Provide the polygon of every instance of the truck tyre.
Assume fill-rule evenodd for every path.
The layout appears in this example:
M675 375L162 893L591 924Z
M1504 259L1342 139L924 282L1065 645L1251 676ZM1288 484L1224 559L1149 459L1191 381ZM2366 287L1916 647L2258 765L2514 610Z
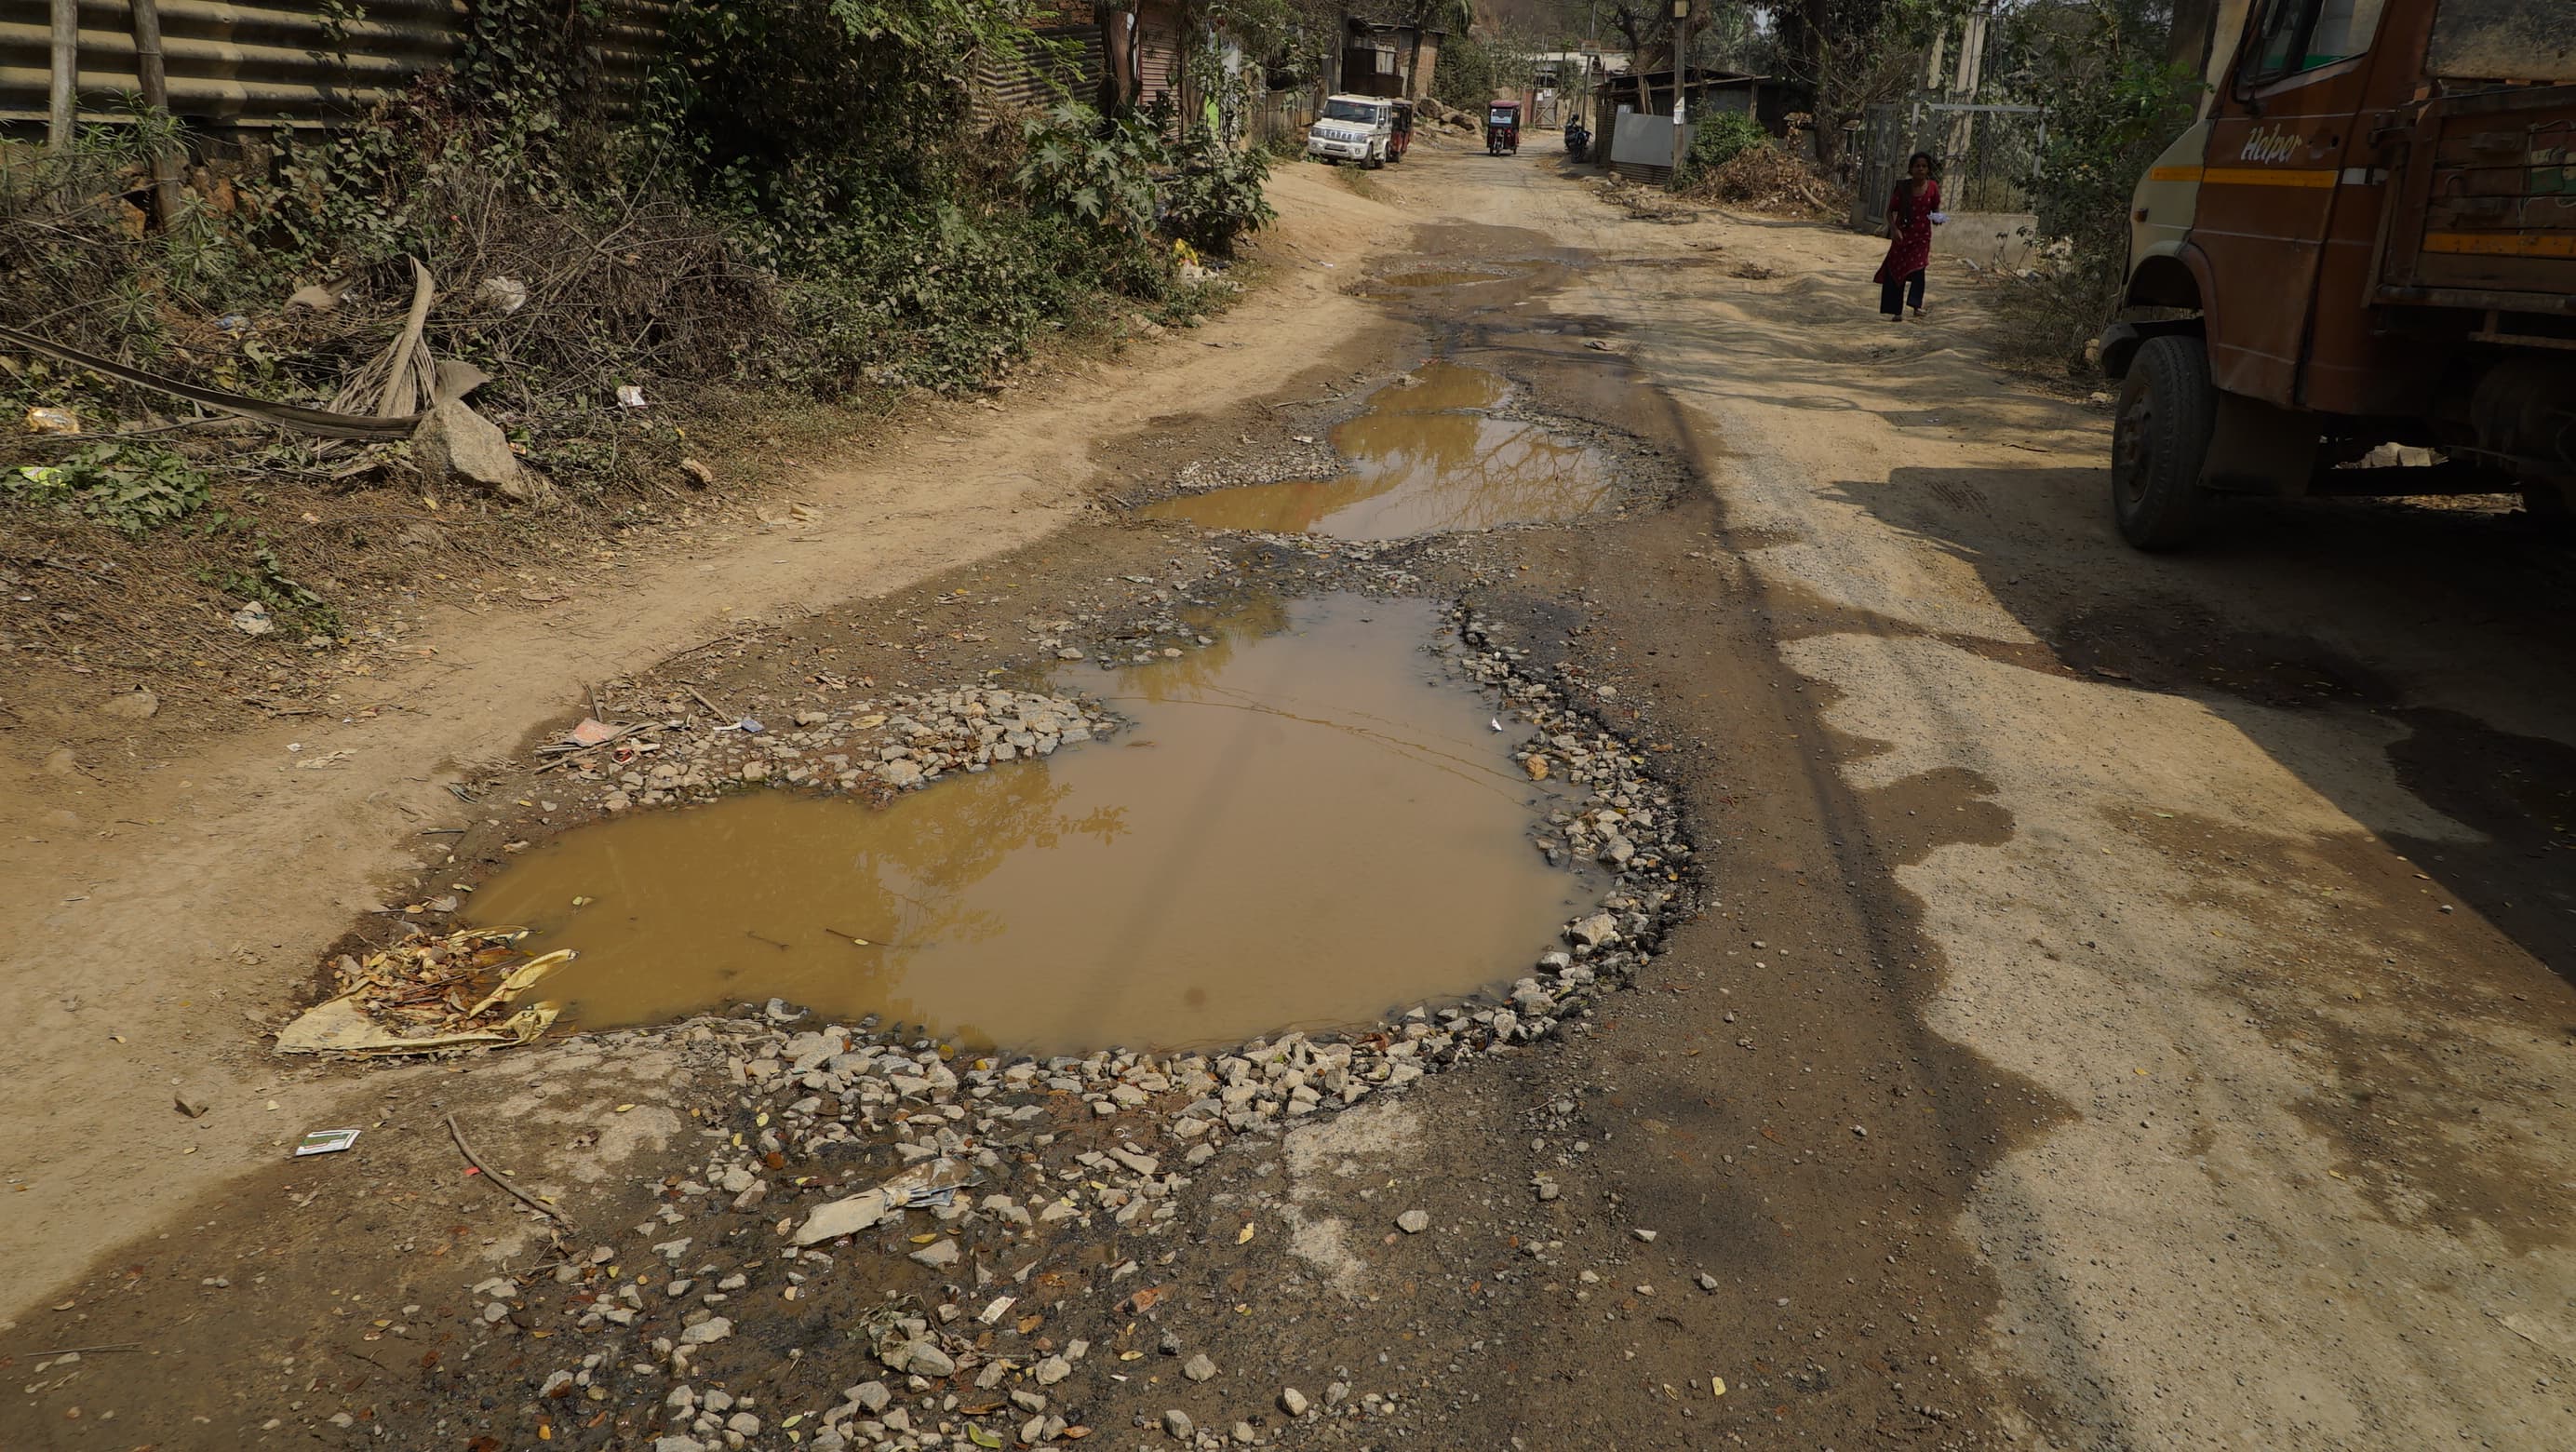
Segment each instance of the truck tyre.
M2112 454L2113 503L2117 528L2130 545L2146 551L2172 550L2190 543L2203 530L2211 505L2211 495L2201 481L2216 421L2216 394L2211 382L2204 343L2197 337L2176 334L2149 338L2137 351L2117 398Z

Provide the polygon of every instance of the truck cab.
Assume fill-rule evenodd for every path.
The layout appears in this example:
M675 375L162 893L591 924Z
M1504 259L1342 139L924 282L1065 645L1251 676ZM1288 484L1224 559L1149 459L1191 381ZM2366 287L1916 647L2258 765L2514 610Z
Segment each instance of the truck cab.
M1391 98L1345 94L1328 96L1321 117L1309 128L1306 155L1330 164L1351 160L1372 169L1382 166L1391 154L1398 101Z
M2133 545L2175 548L2199 535L2219 494L2399 495L2520 491L2535 512L2563 512L2576 473L2576 6L2561 0L2251 0L2236 34L2216 36L2204 111L2137 183L2122 318L2102 338L2102 366L2120 384L2112 463L2115 522Z

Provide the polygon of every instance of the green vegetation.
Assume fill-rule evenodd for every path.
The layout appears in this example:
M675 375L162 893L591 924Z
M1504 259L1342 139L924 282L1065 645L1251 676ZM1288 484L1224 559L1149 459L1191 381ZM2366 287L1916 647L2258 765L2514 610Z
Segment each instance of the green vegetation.
M67 156L20 152L0 172L0 322L149 370L283 402L324 406L400 333L417 258L438 281L424 336L435 356L474 364L492 377L472 401L573 502L641 512L677 479L692 430L779 426L801 403L877 410L914 389L952 395L1000 383L1047 336L1122 334L1137 317L1186 322L1220 291L1183 281L1184 260L1218 256L1272 216L1260 192L1269 161L1165 114L1108 119L1073 101L1030 124L973 121L958 57L1027 39L1008 0L679 0L650 74L613 78L602 19L556 0L477 0L455 65L348 127L202 148L174 213L149 216L151 160L190 141L150 114L81 127ZM42 359L0 353L0 528L37 553L63 547L87 519L142 537L219 501L244 527L190 536L181 575L240 597L313 612L282 580L335 576L332 549L395 543L396 529L311 524L313 515L383 520L382 507L309 510L302 529L240 497L268 483L306 489L306 503L410 478L398 456L261 429L206 432L170 397ZM14 426L30 407L71 409L86 434L35 437ZM96 442L98 433L171 428L163 443ZM619 387L641 388L650 409L618 408ZM319 285L320 307L289 306L289 296ZM545 550L560 524L510 547Z
M1432 96L1447 105L1476 113L1499 93L1516 92L1529 84L1534 70L1525 48L1504 37L1481 37L1461 32L1452 35L1442 50L1432 77Z
M1740 111L1721 111L1693 118L1691 144L1675 186L1684 189L1752 148L1769 145L1772 139L1753 115Z
M141 363L283 399L319 403L390 334L385 315L407 300L410 257L440 279L429 343L494 375L477 404L512 424L538 464L563 464L553 445L592 436L598 401L620 382L675 401L697 385L783 386L826 400L918 387L947 392L988 382L1052 328L1197 302L1177 287L1172 241L1215 256L1271 216L1259 193L1267 162L1161 117L1108 121L1073 103L1034 125L980 128L968 121L952 58L965 46L1005 38L1013 11L993 0L682 0L664 62L619 115L583 10L529 0L483 0L456 69L323 142L280 136L272 172L194 191L167 228L146 229L118 206L167 129L87 126L72 158L21 168L0 181L0 223L0 249L1 320ZM67 382L100 417L164 406L151 397L19 370L0 384L12 402L59 404ZM283 327L279 303L301 283L355 278L351 305Z
M0 476L0 494L98 519L132 538L184 518L207 504L210 496L208 475L184 457L168 449L147 443L111 442L85 445L53 465L25 465Z
M2127 265L2130 196L2141 174L2192 118L2203 85L2195 74L2166 63L2169 8L2144 0L2057 0L2017 10L1998 48L2007 80L2017 95L2048 107L2046 133L2027 184L2043 261L2025 277L2011 279L2002 297L2014 350L2036 364L2089 373L2088 348L2117 312Z

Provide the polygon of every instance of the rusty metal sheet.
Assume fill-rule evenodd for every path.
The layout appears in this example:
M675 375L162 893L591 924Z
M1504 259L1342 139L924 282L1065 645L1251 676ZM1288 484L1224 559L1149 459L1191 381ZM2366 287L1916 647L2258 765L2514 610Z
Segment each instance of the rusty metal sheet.
M1097 25L1067 25L1033 29L1015 49L986 48L973 59L971 92L974 118L988 122L1005 116L1049 109L1064 95L1087 103L1094 99L1102 69L1102 40Z
M172 110L185 119L238 125L323 124L356 116L427 72L454 63L471 9L466 0L364 0L362 17L335 28L320 0L161 0L160 9ZM129 6L121 0L80 0L78 88L83 116L115 115L119 97L137 88ZM49 74L48 21L41 5L12 5L0 13L0 124L37 119L44 113ZM607 0L600 47L612 100L631 103L662 39L670 8L668 0Z

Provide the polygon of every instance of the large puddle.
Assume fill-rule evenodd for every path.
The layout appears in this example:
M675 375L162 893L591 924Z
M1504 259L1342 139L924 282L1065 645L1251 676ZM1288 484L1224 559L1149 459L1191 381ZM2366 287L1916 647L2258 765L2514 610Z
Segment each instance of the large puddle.
M1226 623L1217 644L1193 655L1079 680L1135 724L1105 741L946 779L884 807L762 789L704 807L639 814L579 829L535 850L474 897L475 922L532 926L531 949L576 948L582 956L544 983L571 1020L591 1029L660 1021L778 995L845 1022L870 1013L968 1043L1044 1052L1210 1046L1289 1028L1344 1027L1519 976L1587 895L1582 880L1545 866L1527 832L1551 785L1529 782L1508 754L1524 731L1495 732L1489 707L1422 651L1439 624L1430 603L1336 595L1291 601Z
M1307 532L1358 540L1387 540L1430 532L1571 519L1603 505L1612 487L1597 455L1533 423L1493 417L1488 412L1508 391L1505 381L1491 372L1447 363L1428 363L1406 382L1391 384L1372 397L1368 411L1336 428L1332 441L1354 466L1341 477L1229 488L1159 501L1141 511L1146 517L1187 520L1213 528L1276 532Z

